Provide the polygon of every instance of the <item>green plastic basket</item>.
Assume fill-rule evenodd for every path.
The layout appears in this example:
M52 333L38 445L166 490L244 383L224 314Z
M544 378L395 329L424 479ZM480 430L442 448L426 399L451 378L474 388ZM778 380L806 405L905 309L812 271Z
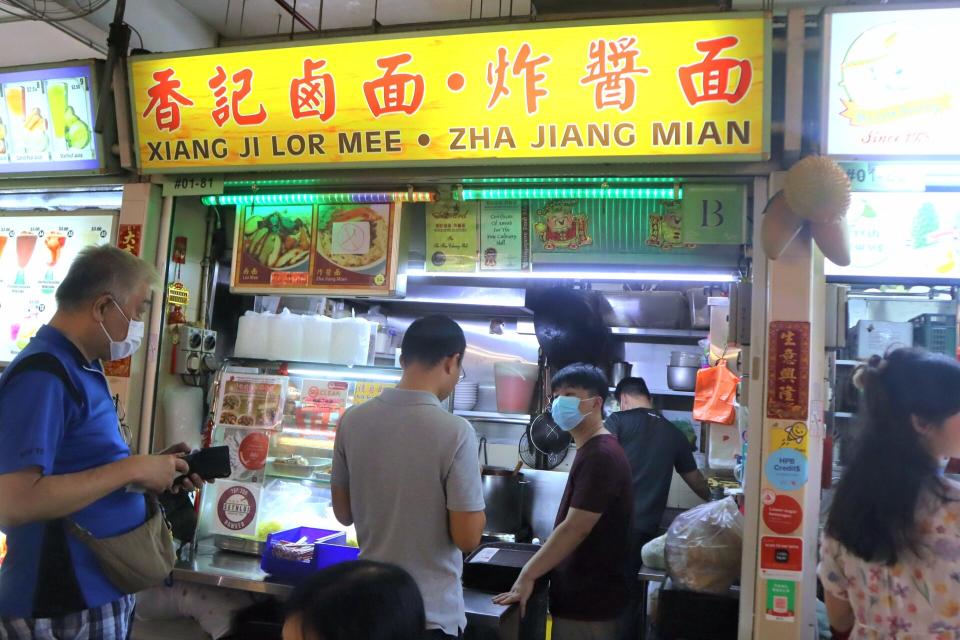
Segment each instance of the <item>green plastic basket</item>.
M911 323L913 327L914 345L924 348L931 352L940 353L955 359L957 346L957 319L955 315L937 314L922 314L912 319Z

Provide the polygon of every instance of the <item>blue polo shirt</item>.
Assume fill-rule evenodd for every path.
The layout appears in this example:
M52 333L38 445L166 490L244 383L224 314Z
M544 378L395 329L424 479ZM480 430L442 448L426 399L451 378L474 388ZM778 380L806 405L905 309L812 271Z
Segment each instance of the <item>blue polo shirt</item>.
M31 354L45 352L57 356L85 401L80 407L59 377L44 371L21 371L6 382L0 377L0 475L33 467L39 467L44 475L70 474L102 466L130 456L130 449L123 439L109 387L99 362L88 363L75 345L56 329L44 325L14 362ZM32 617L45 523L32 523L7 531L8 553L0 569L0 617ZM125 533L145 523L146 508L143 496L120 489L70 516L79 525L99 538ZM86 606L95 609L123 596L102 573L93 554L78 540L68 535L68 542L75 575Z

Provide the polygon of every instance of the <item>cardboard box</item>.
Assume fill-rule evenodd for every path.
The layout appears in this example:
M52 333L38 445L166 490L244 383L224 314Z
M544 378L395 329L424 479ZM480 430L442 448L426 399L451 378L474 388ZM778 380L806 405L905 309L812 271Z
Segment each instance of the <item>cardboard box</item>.
M908 348L913 346L913 329L911 324L907 322L894 322L861 320L850 331L848 339L848 348L851 355L857 359L867 360L874 355L884 356L890 351L900 348Z

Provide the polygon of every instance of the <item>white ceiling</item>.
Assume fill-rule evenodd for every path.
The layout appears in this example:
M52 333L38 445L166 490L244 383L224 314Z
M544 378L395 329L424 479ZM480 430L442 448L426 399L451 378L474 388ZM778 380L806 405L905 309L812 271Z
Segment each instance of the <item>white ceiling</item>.
M156 52L167 52L215 47L223 41L268 36L308 32L308 28L296 22L277 0L127 0L126 19L141 35L133 35L132 46L140 46L140 36L146 49ZM315 29L322 22L322 30L369 27L375 18L383 25L403 25L498 17L530 15L530 0L285 0ZM0 15L0 67L31 63L53 62L83 57L104 57L96 49L105 50L107 32L114 13L115 0L90 16L62 23L61 27L76 34L80 41L76 41L53 26L35 21L10 22L6 15ZM815 8L830 4L877 4L879 0L776 0L773 7L778 10L801 6ZM732 0L736 10L756 10L762 8L764 0ZM40 6L56 4L56 0L46 0L40 5L30 0L0 0L0 6ZM59 5L81 7L86 0L59 0ZM81 43L85 38L99 46L91 46ZM909 4L910 0L892 0Z
M33 21L0 23L0 65L4 67L57 62L76 59L95 58L103 57L98 51L49 25ZM36 46L41 42L43 46Z
M387 25L450 21L484 17L509 16L512 4L513 16L527 16L530 10L530 0L325 0L285 0L290 7L296 6L296 11L315 28L321 23L322 8L322 30L364 27L370 26L375 16L379 23ZM177 0L180 4L228 39L246 37L271 35L310 31L296 20L274 0Z

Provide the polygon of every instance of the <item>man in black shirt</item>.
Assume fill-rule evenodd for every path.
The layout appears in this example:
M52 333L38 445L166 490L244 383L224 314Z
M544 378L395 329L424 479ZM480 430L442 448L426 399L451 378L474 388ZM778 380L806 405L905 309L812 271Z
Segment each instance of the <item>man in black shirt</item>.
M641 546L656 536L665 510L674 470L678 473L693 491L704 500L710 500L709 488L693 457L691 444L679 429L651 408L650 395L642 378L625 378L617 387L615 395L622 410L608 417L605 423L606 428L617 437L630 462L634 491L633 539Z
M622 410L612 414L605 421L606 429L618 438L630 464L633 488L634 504L631 534L630 571L635 577L642 563L641 547L657 535L666 506L674 469L692 490L703 500L710 500L709 488L693 457L691 443L679 429L651 408L650 395L642 378L626 378L619 383L614 393Z

